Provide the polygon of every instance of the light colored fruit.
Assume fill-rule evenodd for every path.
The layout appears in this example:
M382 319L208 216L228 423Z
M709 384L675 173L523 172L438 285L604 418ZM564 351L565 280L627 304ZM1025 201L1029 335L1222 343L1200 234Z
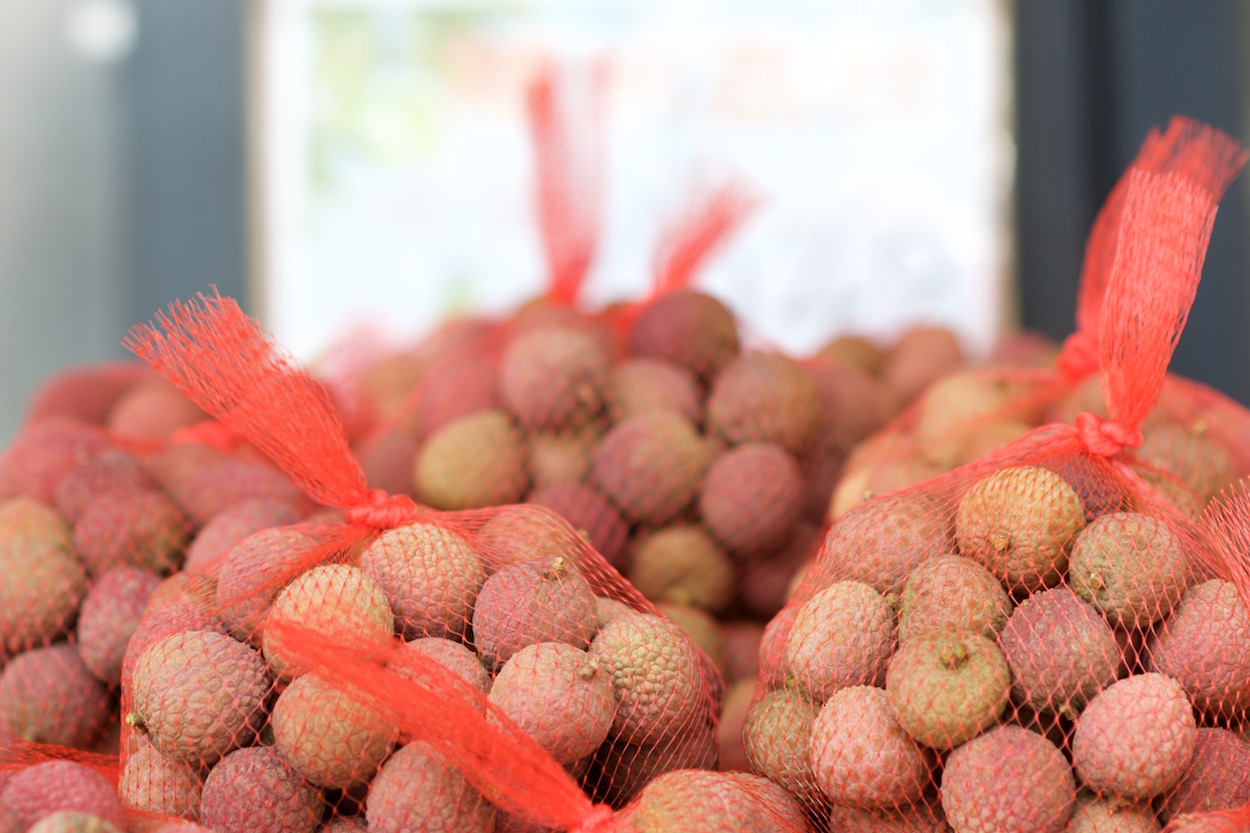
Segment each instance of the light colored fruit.
M126 828L126 817L115 787L105 776L84 764L66 760L54 760L37 764L13 773L0 787L0 807L5 807L15 816L23 829L27 829L43 818L59 811L74 811L94 816L109 822L120 830Z
M1089 700L1117 680L1122 657L1115 633L1100 615L1065 586L1033 594L1016 608L1000 637L1000 644L1012 672L1016 699L1036 710L1048 710L1074 719Z
M816 568L818 576L828 576L830 581L853 580L866 583L882 594L897 594L901 592L908 577L915 567L933 557L948 553L953 549L948 531L949 523L946 508L938 498L921 492L908 492L885 496L860 504L849 511L833 526L825 540L821 557Z
M1011 680L1007 663L1000 649L993 641L976 634L927 633L904 642L889 663L886 687L899 722L914 740L935 749L948 749L959 745L997 724L1009 700Z
M73 555L69 528L55 510L30 498L13 498L0 503L0 573L7 577L0 584L0 661L5 655L48 644L70 628L86 589L86 573Z
M935 381L919 400L914 431L922 453L928 461L944 469L949 469L959 462L964 449L991 425L1000 423L1002 419L1017 416L1011 406L1016 402L1017 408L1027 392L1000 374L977 368L958 371Z
M702 438L691 423L674 412L657 411L636 416L617 425L606 435L594 453L590 480L632 521L655 525L667 523L692 503L697 495L709 461L709 452Z
M1187 813L1199 813L1236 809L1250 805L1250 743L1232 732L1222 728L1199 728L1194 754L1190 766L1175 787L1164 796L1159 809L1160 819L1169 821Z
M982 424L981 429L968 438L960 448L955 461L957 465L967 465L986 457L1020 439L1034 429L1034 424L1017 419L999 419Z
M444 831L462 833L490 833L494 830L495 810L469 783L428 744L418 742L405 745L389 759L370 784L365 810L369 833L405 833L416 830Z
M1040 735L1016 726L1005 725L991 730L956 749L947 760L942 777L941 802L948 821L956 833L1062 833L1075 805L1076 791L1071 768L1060 750Z
M527 466L528 451L524 439L502 411L484 410L460 418L444 426L430 437L416 458L414 477L418 493L422 501L438 509L452 510L469 509L514 503L521 499L529 485Z
M1114 684L1089 702L1077 723L1073 741L1073 758L1076 771L1090 788L1100 793L1134 801L1152 798L1171 788L1181 779L1192 760L1197 740L1197 727L1192 707L1180 683L1156 672L1129 677Z
M128 642L140 622L149 598L161 581L160 577L151 572L132 567L122 567L108 571L97 580L83 601L77 626L78 650L83 663L96 678L107 685L120 686L123 660Z
M630 354L665 360L692 373L704 383L713 379L739 352L739 339L735 319L729 309L715 297L697 290L681 289L663 294L648 303L639 312L630 329L629 338Z
M1076 536L1069 560L1069 580L1074 591L1098 610L1113 624L1127 628L1145 628L1168 616L1184 592L1189 574L1187 558L1176 536L1163 521L1141 513L1124 512L1104 515L1094 520Z
M1056 584L1067 570L1069 549L1076 533L1085 525L1085 511L1080 498L1068 483L1051 471L1033 466L1013 466L995 471L972 486L959 502L955 523L955 532L960 554L980 563L1000 578L1009 589L1033 591Z
M123 804L128 808L157 814L175 816L194 821L200 819L201 797L203 779L197 767L164 756L154 746L136 736L136 746L129 754L120 775L118 786L118 794Z
M899 615L899 639L905 641L912 636L930 632L971 632L994 638L1004 629L1012 610L1011 601L998 580L981 565L960 556L944 555L934 558L916 567L909 576L902 592Z
M84 749L94 742L104 729L112 708L107 689L87 670L74 646L61 644L25 652L12 659L0 674L0 725L15 737L38 743Z
M729 550L741 556L768 554L784 546L802 513L804 494L802 473L794 459L779 446L767 443L744 443L722 454L709 467L699 496L699 509L703 522L714 538Z
M131 681L131 712L125 718L133 729L146 734L156 747L171 758L197 766L209 766L232 749L252 743L255 725L272 684L261 653L220 633L209 631L176 632L150 643L139 657Z
M703 652L707 656L721 678L727 678L725 648L722 632L717 620L701 609L685 605L662 603L657 605L657 611L679 627Z
M733 588L733 564L722 548L699 526L691 524L675 524L654 531L644 536L634 551L627 576L636 589L651 601L689 605L713 611L723 610L731 599Z
M856 685L879 685L885 676L887 666L897 644L894 612L889 603L881 594L862 582L844 581L835 583L813 597L799 609L787 643L786 654L789 669L799 687L819 700L825 700L840 688Z
M661 776L644 788L628 819L638 833L770 833L804 830L805 824L802 808L786 793L762 778L744 773L725 773L700 770L678 770Z
M325 808L320 791L306 781L271 747L258 746L232 751L215 765L203 784L201 817L204 824L219 833L251 833L258 830L267 833L312 833L318 829Z
M408 639L424 636L463 636L472 614L474 601L487 575L477 552L461 534L432 523L417 523L383 532L370 543L359 559L360 570L380 585L389 601L401 634Z
M896 809L918 801L931 782L933 764L928 752L909 737L892 712L889 696L885 690L870 686L855 686L839 690L825 702L813 724L809 744L810 765L815 782L831 802L871 809Z
M910 402L933 382L957 370L966 361L959 338L949 327L922 324L910 327L901 333L888 353L881 375L887 385L903 404Z
M491 678L476 654L462 644L448 639L433 637L413 639L405 643L400 652L400 656L407 653L418 654L438 662L465 681L468 685L484 694L488 694L491 687ZM400 659L387 665L400 677L411 677Z
M820 711L820 704L795 687L787 686L765 694L753 705L748 713L743 732L744 749L753 769L801 798L813 796L816 788L811 766L810 741L813 725Z
M592 453L602 434L597 424L590 423L579 428L562 431L550 431L532 432L527 435L529 444L529 464L532 487L536 489L554 484L579 483L585 480L590 470Z
M815 382L799 362L779 353L752 352L734 359L717 377L708 396L706 416L708 434L722 439L731 445L751 442L772 443L795 455L801 455L810 450L818 435L821 423L821 403Z
M48 815L30 827L28 833L122 833L119 829L105 820L91 814L68 810L63 810Z
M702 404L697 380L689 370L659 359L641 357L626 359L613 369L610 381L609 407L613 422L620 422L642 413L658 410L676 411L694 424L700 424L702 417Z
M596 659L584 651L561 642L540 642L523 647L505 663L498 673L491 688L489 699L493 705L535 739L561 764L571 764L593 753L606 738L612 725L616 705L611 679Z
M529 645L546 642L564 642L578 649L586 649L597 630L597 614L593 591L572 562L559 556L548 563L531 562L504 567L487 579L479 592L473 615L474 642L485 665L497 670L514 654Z
M1158 833L1161 828L1149 804L1129 804L1117 799L1101 799L1089 794L1080 794L1065 833Z

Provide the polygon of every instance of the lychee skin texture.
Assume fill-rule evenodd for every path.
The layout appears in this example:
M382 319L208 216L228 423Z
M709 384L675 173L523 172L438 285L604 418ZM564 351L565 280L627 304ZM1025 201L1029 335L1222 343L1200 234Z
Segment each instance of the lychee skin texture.
M603 407L609 387L609 362L592 337L572 329L550 328L521 334L510 343L504 353L500 375L500 386L505 401L522 426L531 429L559 429L576 427L592 419Z
M478 595L473 614L473 635L478 652L487 667L497 669L519 650L536 643L564 642L582 651L588 647L598 628L595 598L589 585L574 565L560 557L547 564L534 562L504 567L487 579Z
M957 833L1059 833L1064 830L1075 804L1076 790L1071 768L1060 750L1043 737L1020 727L1006 725L994 729L956 749L947 760L942 778L941 802L949 823Z
M176 761L164 756L152 744L140 740L136 748L129 753L119 779L118 793L123 804L129 808L146 812L175 816L193 821L200 819L201 795L203 780L197 768L184 762Z
M631 521L656 525L668 522L693 502L697 495L709 461L708 450L702 438L688 421L673 412L659 411L640 415L619 424L603 438L592 459L591 480Z
M1038 710L1046 709L1074 718L1089 700L1117 679L1122 656L1114 631L1101 616L1065 586L1033 594L1016 608L1000 637L1000 644L1013 674L1013 687L1018 700Z
M1076 593L1091 604L1113 624L1126 628L1145 628L1169 615L1185 590L1189 572L1187 559L1178 539L1162 521L1145 514L1124 512L1102 515L1093 521L1076 536L1069 559L1069 580Z
M1204 504L1222 489L1237 480L1238 471L1225 448L1207 431L1203 422L1192 426L1174 423L1165 423L1149 427L1144 433L1144 442L1135 452L1135 457L1140 463L1174 473L1195 492Z
M719 750L716 735L709 723L693 724L677 735L655 744L634 745L623 741L610 739L595 753L591 770L586 778L587 789L593 792L596 799L619 808L631 800L649 783L665 773L683 769L717 769Z
M310 673L294 679L279 696L274 706L271 722L277 750L295 770L314 784L334 788L350 788L368 782L388 755L398 732L394 723L362 694L340 690Z
M1080 498L1068 483L1051 471L1033 466L1013 466L994 472L973 485L959 503L955 521L956 537L960 554L980 563L1000 578L1010 590L1023 589L1031 592L1058 583L1068 566L1068 550L1074 536L1084 526L1085 512Z
M131 680L132 713L125 719L135 728L147 733L154 745L169 757L197 766L212 764L228 751L252 742L255 724L272 685L261 653L220 633L209 631L189 631L169 635L150 644L140 655Z
M627 576L636 589L650 601L689 605L712 611L722 610L731 600L734 578L734 566L728 556L701 526L690 524L674 524L651 532L639 542L633 554Z
M83 601L77 628L79 654L83 662L95 677L107 685L120 686L122 665L129 639L139 625L149 598L162 579L155 574L138 568L122 567L107 572L97 580Z
M301 525L265 530L250 535L231 548L221 561L216 586L213 610L224 626L239 640L259 639L259 631L270 605L285 584L318 555L319 539L311 534L307 526Z
M470 686L485 695L489 693L492 683L491 677L475 653L463 644L445 638L429 637L407 641L400 650L401 654L411 652L435 660L462 679ZM401 661L388 665L397 675L407 678L409 674Z
M416 458L414 475L417 491L423 501L438 509L461 510L517 503L530 485L526 461L527 452L523 438L504 413L496 410L484 410L458 419L449 423L431 436Z
M1250 804L1250 743L1229 730L1218 728L1199 728L1193 759L1190 766L1175 788L1165 795L1160 808L1160 818L1169 821L1183 814L1235 809Z
M1146 650L1150 669L1178 680L1188 693L1197 710L1209 718L1237 716L1250 708L1250 613L1243 606L1235 584L1217 579L1213 579L1185 590L1172 614L1151 637Z
M417 830L433 833L491 833L494 829L496 811L454 768L443 760L428 743L416 742L402 747L388 760L370 784L365 809L369 833L406 833Z
M220 561L230 549L249 536L261 531L295 524L300 520L300 516L293 504L284 501L266 500L253 500L234 505L211 519L202 527L187 547L183 570L203 569L210 575L216 575L220 565Z
M0 729L7 729L13 736L34 742L83 749L87 748L102 732L109 718L110 702L107 690L87 669L74 646L61 644L24 652L11 660L0 675Z
M62 476L56 486L53 505L72 524L77 523L82 514L94 499L102 494L112 494L125 495L159 488L137 458L128 452L115 448L106 448L82 465L71 469Z
M586 542L567 522L550 509L527 503L497 508L493 510L478 532L474 549L479 554L488 574L506 565L534 561L550 564L557 557L568 558L571 553L582 552Z
M798 465L792 457L778 446L765 443L747 443L730 450L716 459L708 469L699 498L699 507L702 520L716 539L729 550L743 556L771 553L785 544L802 513L804 493L803 477Z
M28 828L39 820L55 812L70 810L89 814L105 820L121 830L126 829L126 818L115 788L106 777L86 765L71 761L58 760L44 762L12 774L0 789L0 806L9 809L17 818L23 830Z
M820 711L821 705L797 688L786 687L764 694L749 710L743 730L744 748L752 770L767 777L797 796L806 797L814 792L815 781L812 775L810 751L810 739L813 725Z
M102 819L92 814L69 810L63 810L47 815L29 828L28 833L122 833L117 827Z
M951 749L978 735L997 723L1009 700L1011 679L1007 663L999 647L991 640L975 634L928 633L904 642L889 663L886 686L898 720L911 737L920 743L935 749Z
M593 487L588 484L577 482L561 482L534 489L527 497L527 502L547 508L564 518L578 533L586 538L594 549L602 555L605 561L619 568L624 568L622 555L629 533L629 524L612 504Z
M383 532L363 552L359 561L360 569L380 584L390 602L400 633L409 639L425 636L463 635L472 614L475 599L486 578L486 572L480 558L465 538L453 531L434 524L418 523Z
M591 644L590 653L611 675L618 703L612 726L612 736L637 744L657 743L682 731L700 716L700 711L706 702L706 688L701 676L703 665L700 659L701 654L690 639L673 624L659 617L642 614L623 616L602 628Z
M597 660L584 651L561 642L542 642L528 646L515 653L501 668L491 688L489 699L492 704L541 744L561 764L571 764L593 753L605 740L612 725L616 704L610 676Z
M679 413L696 426L702 419L702 404L697 380L688 370L668 362L647 358L631 358L622 362L613 370L610 381L609 409L614 422L620 422L642 413L657 410L669 410Z
M201 817L204 825L220 833L252 833L257 830L266 833L313 833L319 829L325 807L320 791L302 778L271 747L257 746L232 751L214 766L203 785Z
M939 805L920 803L896 810L869 810L841 805L830 805L828 817L829 828L840 833L952 833Z
M993 638L1003 631L1012 612L1011 601L998 580L987 570L977 563L959 556L947 555L936 557L916 567L909 576L902 593L899 615L899 639L904 642L911 636L929 632L970 632Z
M703 292L683 289L664 294L650 302L640 311L631 328L629 336L630 353L637 356L661 359L686 369L705 382L714 378L739 352L739 336L733 314L721 301Z
M777 353L748 353L732 361L717 378L708 396L706 420L709 435L721 438L732 445L750 442L775 443L792 454L801 455L810 450L818 435L821 423L821 402L815 382L805 369L793 359Z
M878 685L884 680L887 666L897 644L894 613L887 599L866 584L845 581L836 583L814 596L800 608L791 631L786 652L789 668L800 688L822 702L840 688L858 685Z
M1076 770L1086 784L1098 793L1135 801L1152 798L1176 785L1190 765L1197 742L1197 726L1192 707L1180 683L1156 672L1128 677L1110 686L1089 703L1077 722L1073 740L1073 759Z
M1067 833L1159 833L1161 827L1149 804L1127 804L1117 799L1102 799L1089 794L1079 795L1068 825Z
M624 814L626 828L642 833L674 833L679 830L694 833L773 833L806 829L803 810L793 798L764 778L746 773L729 773L687 769L666 773L648 784L639 796L636 805Z
M9 446L0 455L0 497L27 496L46 505L53 505L56 485L67 472L86 463L110 445L107 435L96 427L65 418L55 418L25 426Z
M892 712L889 697L885 689L869 686L855 686L837 691L823 706L813 725L809 746L811 768L816 782L829 801L865 808L895 809L917 801L931 781L932 767L929 754L907 735Z
M185 545L189 538L190 522L173 502L160 491L140 491L131 493L103 493L89 503L74 527L74 543L76 552L92 574L98 576L111 569L122 566L134 566L160 573L168 573L182 564Z
M29 498L15 498L0 503L0 573L6 577L0 584L0 660L5 655L48 644L71 628L86 589L86 572L72 553L69 530L64 521L53 509Z

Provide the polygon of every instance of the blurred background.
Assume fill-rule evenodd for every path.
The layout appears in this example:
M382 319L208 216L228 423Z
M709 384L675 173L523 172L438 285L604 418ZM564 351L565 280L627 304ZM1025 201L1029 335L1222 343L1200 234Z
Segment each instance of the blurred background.
M209 289L236 296L300 358L314 361L348 337L406 344L458 309L503 310L542 290L544 266L532 208L532 160L524 118L524 87L545 58L606 66L604 217L600 247L584 296L593 305L644 293L658 237L699 186L734 178L762 197L759 209L698 277L739 312L757 338L800 353L843 331L887 337L921 320L951 326L975 355L1006 330L1024 326L1060 339L1070 331L1084 239L1095 212L1148 131L1177 112L1209 122L1250 144L1250 5L1232 0L1109 0L890 0L886 2L492 2L413 0L43 0L0 5L0 10L0 350L0 439L8 442L34 385L60 367L125 356L119 343L128 328L176 299ZM1173 367L1250 403L1250 226L1245 175L1223 200L1198 298Z

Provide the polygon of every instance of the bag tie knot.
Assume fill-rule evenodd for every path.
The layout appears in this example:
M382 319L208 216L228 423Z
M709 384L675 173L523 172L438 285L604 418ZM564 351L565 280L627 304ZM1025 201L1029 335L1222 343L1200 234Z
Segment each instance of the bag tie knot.
M1082 331L1076 331L1069 335L1063 342L1057 361L1057 368L1064 377L1071 380L1081 379L1097 371L1100 365L1098 345L1094 337Z
M1104 420L1092 412L1083 412L1076 415L1075 420L1076 429L1083 443L1091 453L1110 458L1117 456L1124 448L1138 448L1143 443L1143 436L1137 427L1110 420Z
M170 440L176 444L200 444L221 451L233 451L239 448L243 443L243 438L225 424L213 419L208 419L175 430L171 435Z
M616 828L614 821L615 815L613 809L607 804L596 804L589 813L577 827L571 829L569 833L613 833Z
M418 506L408 495L400 494L392 495L380 489L369 489L365 495L364 500L349 509L347 513L348 523L380 530L393 529L414 522L418 515Z

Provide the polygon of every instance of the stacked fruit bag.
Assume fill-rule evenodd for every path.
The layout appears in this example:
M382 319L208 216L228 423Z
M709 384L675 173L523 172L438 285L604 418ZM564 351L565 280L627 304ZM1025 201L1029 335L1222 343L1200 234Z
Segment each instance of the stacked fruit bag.
M1176 814L1178 783L1198 784L1198 740L1204 728L1240 729L1250 702L1250 669L1236 648L1246 614L1228 560L1197 523L1158 493L1131 459L1165 383L1166 368L1194 297L1216 208L1208 170L1159 173L1135 168L1126 180L1102 301L1098 353L1109 418L1082 411L1072 424L1045 425L979 460L912 487L870 499L840 517L790 603L770 624L761 659L761 681L745 727L746 752L754 770L787 787L824 830L919 829L974 833L1092 829L1156 830Z
M1245 153L1228 135L1187 118L1175 117L1163 132L1151 131L1130 168L1107 199L1092 228L1082 271L1075 332L1066 340L1050 369L972 368L947 375L899 417L853 452L828 510L833 519L868 496L904 487L973 460L1047 422L1069 422L1082 410L1108 416L1097 372L1102 299L1120 238L1127 186L1133 171L1173 172L1199 180L1217 202L1246 161ZM1195 517L1218 490L1250 470L1250 413L1233 401L1197 383L1169 374L1160 402L1143 428L1145 440L1134 456L1144 474Z

